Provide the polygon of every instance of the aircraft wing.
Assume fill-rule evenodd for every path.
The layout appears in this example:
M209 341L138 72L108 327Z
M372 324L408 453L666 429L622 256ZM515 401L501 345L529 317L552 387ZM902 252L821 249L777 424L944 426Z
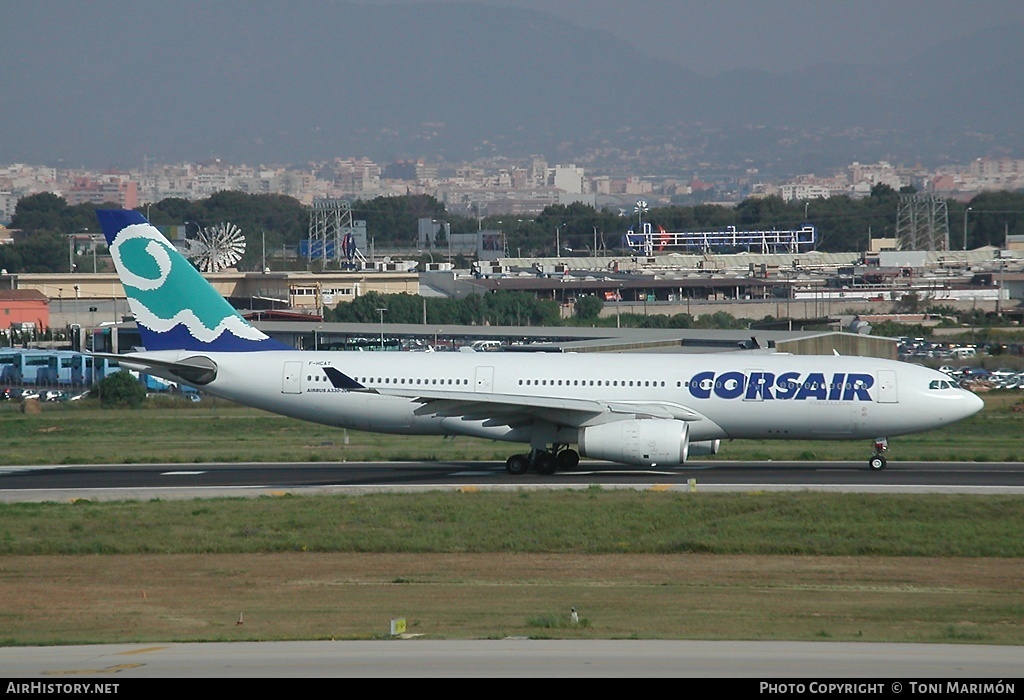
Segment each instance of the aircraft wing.
M492 425L519 425L540 419L562 426L580 427L617 420L641 418L655 418L694 421L706 420L705 416L685 406L672 402L651 402L607 401L561 397L553 397L428 389L424 387L377 387L371 390L379 394L407 398L421 404L415 411L416 415L486 421ZM333 367L324 367L325 372L335 387L348 389L363 388L351 378Z
M377 388L382 395L403 396L421 404L414 413L424 416L457 417L466 420L487 420L492 424L504 424L513 425L531 421L538 418L566 426L579 427L621 419L656 418L690 421L705 420L705 416L682 405L670 402L633 402L510 395L486 393Z

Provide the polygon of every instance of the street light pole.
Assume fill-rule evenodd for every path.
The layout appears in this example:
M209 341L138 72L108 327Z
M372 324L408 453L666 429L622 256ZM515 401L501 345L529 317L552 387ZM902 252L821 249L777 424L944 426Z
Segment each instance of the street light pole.
M643 226L643 213L648 211L648 201L640 199L636 202L634 210L638 215L638 229L637 233L644 236L645 255L653 255L653 236L649 235L644 235L645 233Z
M377 310L380 316L381 334L381 338L380 343L381 351L384 351L384 335L383 316L387 309L385 308L379 308L375 310Z
M963 244L963 251L967 251L967 230L968 212L972 211L972 207L967 207L964 212L964 221Z

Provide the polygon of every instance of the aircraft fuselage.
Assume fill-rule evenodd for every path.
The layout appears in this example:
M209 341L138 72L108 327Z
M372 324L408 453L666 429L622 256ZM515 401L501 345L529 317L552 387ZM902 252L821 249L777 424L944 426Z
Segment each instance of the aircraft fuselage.
M500 414L474 421L472 415L446 416L424 409L424 398L487 402L499 398L504 406L520 397L524 405L532 399L586 401L625 407L636 403L638 416L647 416L646 405L679 406L700 416L680 416L688 423L691 442L729 438L848 439L912 433L947 425L979 410L980 398L951 384L945 375L919 366L873 358L770 354L577 354L308 352L218 353L167 351L145 355L175 360L202 355L218 365L216 378L202 389L222 397L284 415L340 427L409 434L470 434L512 441L530 441L521 420L501 425ZM588 418L575 411L564 421L556 405L535 409L548 422L569 429L606 422L602 413ZM367 390L354 390L336 387L324 368L335 368Z

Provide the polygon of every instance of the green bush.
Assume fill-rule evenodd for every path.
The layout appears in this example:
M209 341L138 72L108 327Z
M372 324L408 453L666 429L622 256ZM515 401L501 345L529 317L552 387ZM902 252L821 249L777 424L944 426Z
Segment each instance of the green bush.
M90 393L91 396L99 397L102 407L107 408L139 408L146 397L147 392L145 386L128 372L124 371L119 371L105 378L95 385Z

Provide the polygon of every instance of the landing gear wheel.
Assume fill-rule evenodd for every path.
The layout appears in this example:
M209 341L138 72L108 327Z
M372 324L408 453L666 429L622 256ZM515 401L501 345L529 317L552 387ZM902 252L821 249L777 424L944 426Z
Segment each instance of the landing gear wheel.
M869 462L869 468L873 471L878 471L883 470L886 466L886 461L883 455L888 448L888 440L884 437L875 438L873 454Z
M546 475L554 474L557 468L556 457L549 452L543 451L536 454L534 467L539 474Z
M529 468L529 461L527 455L517 454L509 457L506 462L506 470L510 475L517 476L526 474Z
M570 449L566 449L558 453L556 460L558 469L566 471L574 469L578 466L580 458L579 454L574 450Z

